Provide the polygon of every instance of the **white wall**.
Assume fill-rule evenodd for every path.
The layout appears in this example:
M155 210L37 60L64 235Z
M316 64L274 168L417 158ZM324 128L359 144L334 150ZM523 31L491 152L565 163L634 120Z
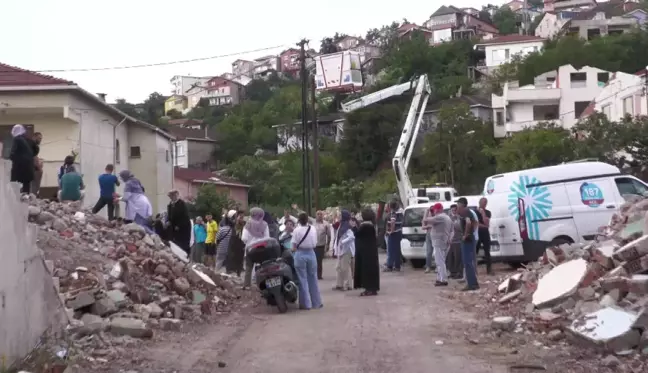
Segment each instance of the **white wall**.
M581 70L576 69L570 65L566 65L559 68L558 73L557 86L561 89L560 112L560 117L564 128L569 129L576 123L578 119L575 115L574 108L574 104L578 102L593 101L604 88L598 84L597 73L604 73L607 71L596 68L585 66ZM571 73L577 73L582 72L587 74L586 86L574 88L570 80Z
M511 60L514 56L519 55L523 56L532 52L540 50L544 44L540 41L534 41L532 42L510 44L488 45L485 46L486 62L486 66L498 66Z
M633 105L633 115L646 115L646 98L643 94L643 78L639 76L620 72L616 72L615 77L602 90L596 98L595 109L597 111L606 114L611 121L619 121L625 116L624 107L624 99L630 98Z
M173 154L173 142L166 137L159 134L155 134L156 154L156 173L157 179L155 185L155 191L150 193L155 195L152 201L154 213L159 213L165 211L168 203L168 192L173 189L174 178L173 175L173 164L172 160Z
M27 205L19 201L18 184L9 183L10 162L0 159L0 212L5 218L0 226L0 233L2 240L0 247L0 293L2 300L0 310L0 357L6 358L6 365L10 366L13 362L27 355L36 345L44 333L49 330L59 331L65 324L65 314L54 286L51 275L46 268L36 243L38 228L27 222Z
M536 28L535 32L535 36L549 39L554 37L561 29L568 20L557 19L559 18L554 14L549 13L545 13L542 19Z
M188 147L189 145L187 140L180 140L175 142L174 157L173 162L174 160L174 166L183 167L188 167L189 162L188 155Z

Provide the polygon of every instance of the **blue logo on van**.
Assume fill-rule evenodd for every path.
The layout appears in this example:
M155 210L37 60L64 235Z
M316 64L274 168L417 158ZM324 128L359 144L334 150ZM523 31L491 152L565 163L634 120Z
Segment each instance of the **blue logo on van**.
M492 194L494 192L495 184L493 179L490 179L487 184L486 190L487 194Z
M518 203L518 199L521 198L525 201L525 213L529 239L536 240L540 240L539 223L536 221L548 218L553 205L549 189L545 186L534 186L527 189L527 185L539 184L541 181L534 177L521 175L518 181L514 181L510 187L510 193L508 197L509 206L508 207L509 213L514 217L516 221L519 219Z
M598 207L603 204L604 200L603 192L597 185L593 183L589 183L585 182L580 187L580 191L582 203L590 207L594 208Z

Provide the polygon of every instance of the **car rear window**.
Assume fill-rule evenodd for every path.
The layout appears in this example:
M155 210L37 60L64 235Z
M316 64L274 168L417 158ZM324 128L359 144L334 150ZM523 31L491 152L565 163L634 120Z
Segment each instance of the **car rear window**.
M425 213L426 208L421 207L419 208L406 209L404 213L403 227L418 227L422 226L422 220Z

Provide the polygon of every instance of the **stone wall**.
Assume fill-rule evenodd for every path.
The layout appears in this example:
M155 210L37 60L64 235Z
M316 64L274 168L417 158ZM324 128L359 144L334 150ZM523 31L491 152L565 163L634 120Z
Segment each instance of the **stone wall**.
M19 185L9 182L10 162L0 159L0 336L0 369L3 362L7 366L26 355L37 345L44 333L53 328L57 331L64 324L65 314L50 273L36 244L39 227L27 222L28 205L20 201Z

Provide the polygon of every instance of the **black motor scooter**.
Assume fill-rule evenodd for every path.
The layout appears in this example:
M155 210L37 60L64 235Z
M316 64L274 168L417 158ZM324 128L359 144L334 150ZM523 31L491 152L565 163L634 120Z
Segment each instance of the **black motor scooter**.
M292 267L287 263L282 254L283 251L278 241L272 237L253 243L248 251L248 256L255 265L255 274L257 286L269 305L277 306L280 313L285 313L288 309L288 303L295 303L298 298L298 291Z

